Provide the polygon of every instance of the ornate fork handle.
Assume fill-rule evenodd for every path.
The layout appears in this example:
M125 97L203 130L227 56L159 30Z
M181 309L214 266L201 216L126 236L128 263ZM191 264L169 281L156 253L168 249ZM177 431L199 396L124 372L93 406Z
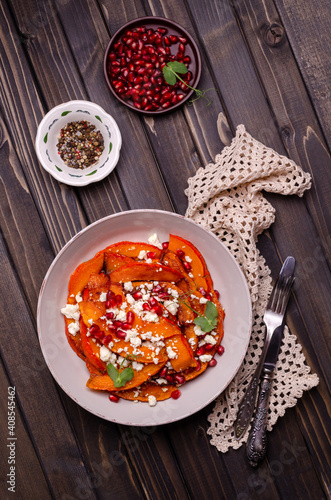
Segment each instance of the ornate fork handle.
M266 430L266 426L268 406L271 385L272 383L272 374L265 369L264 372L261 384L261 388L259 398L258 405L254 421L248 439L246 449L248 459L251 466L256 467L263 459L266 453L267 445Z

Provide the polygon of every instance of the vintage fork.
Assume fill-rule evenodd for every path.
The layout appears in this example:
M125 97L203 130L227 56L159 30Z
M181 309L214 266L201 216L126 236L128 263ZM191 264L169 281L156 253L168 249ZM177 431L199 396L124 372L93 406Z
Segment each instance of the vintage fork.
M294 257L287 257L283 265L278 278L270 296L263 320L266 326L266 334L264 346L261 355L260 360L243 398L240 403L237 418L234 424L235 436L238 440L243 436L253 416L257 398L260 376L268 349L274 332L278 327L282 325L286 308L290 295L294 279L293 275L294 271L295 261Z

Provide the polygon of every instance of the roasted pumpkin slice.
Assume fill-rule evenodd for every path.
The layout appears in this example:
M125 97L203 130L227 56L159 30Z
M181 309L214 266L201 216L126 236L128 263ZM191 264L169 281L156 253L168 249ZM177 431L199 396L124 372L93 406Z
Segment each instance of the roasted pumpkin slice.
M208 292L213 288L213 283L204 258L195 246L190 242L178 236L170 234L168 250L178 255L178 253L183 252L183 257L179 256L183 260L186 271L188 275L193 275L193 279L198 289L201 287Z
M197 363L192 350L188 342L182 334L176 335L165 340L168 355L173 369L177 372L183 371L190 367L196 367Z
M100 348L98 344L92 340L92 336L87 336L87 328L81 317L80 324L81 337L82 347L83 351L88 361L92 365L98 370L104 374L106 370L106 364L99 359Z
M105 251L105 270L108 274L119 268L125 265L127 265L133 262L133 258L113 252L109 251Z
M68 342L71 347L78 356L85 361L86 358L82 348L81 341L81 337L80 332L77 332L76 335L73 335L69 332L68 327L70 323L74 322L74 320L66 318L65 319L65 330Z
M164 362L156 364L148 364L143 367L140 371L134 371L134 376L131 381L129 381L122 387L116 388L112 379L107 375L109 374L98 376L100 375L91 375L86 385L91 389L100 390L104 390L112 392L117 391L125 391L132 388L139 386L144 382L150 377L154 375L163 367L165 363Z
M108 252L108 251L136 259L141 255L141 252L147 252L145 253L151 252L150 257L158 259L162 256L162 250L155 246L154 245L142 242L138 242L122 241L124 242L119 242L109 246L104 250Z
M128 265L126 265L110 273L110 278L112 283L122 283L136 281L164 281L177 282L182 278L182 274L168 267L158 263L151 263L134 261Z
M131 389L119 392L115 392L116 395L124 399L129 400L148 401L149 396L154 396L158 402L170 398L172 393L176 388L172 385L160 385L150 382L146 382L138 388Z
M69 294L68 299L68 303L75 303L76 299L75 298L77 294L82 293L84 289L87 285L89 281L91 274L94 273L98 274L102 270L104 261L104 252L98 254L90 260L80 264L72 274L70 278L68 288Z
M79 307L84 324L89 328L92 324L96 322L99 318L103 316L104 312L96 305L92 302L88 301L88 302L83 301L79 303Z

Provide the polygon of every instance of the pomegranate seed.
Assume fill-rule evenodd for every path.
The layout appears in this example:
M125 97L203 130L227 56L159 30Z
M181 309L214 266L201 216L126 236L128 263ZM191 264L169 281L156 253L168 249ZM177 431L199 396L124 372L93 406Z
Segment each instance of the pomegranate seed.
M117 337L124 340L125 339L127 334L126 333L126 332L121 330L117 330L116 333Z
M209 302L210 300L211 302L212 298L210 293L206 293L205 297Z
M168 30L166 28L162 28L160 27L156 30L160 33L163 34L163 35L168 33Z
M178 38L181 43L183 44L187 44L187 39L185 37L179 36Z
M156 252L152 251L148 251L150 252L147 252L146 256L148 257L146 258L150 258L152 259L156 257Z
M102 331L97 331L99 332L95 332L94 335L94 336L97 340L102 341L105 336L104 332Z
M162 245L162 249L164 250L168 249L169 243L170 242L163 242Z
M111 320L114 318L114 313L112 312L108 312L110 313L106 313L106 319Z
M190 56L186 56L183 58L183 62L187 64L188 64L192 61L191 60Z
M98 332L100 331L98 330L100 330L98 325L94 324L90 327L89 331L91 335L93 335Z
M165 378L167 374L168 370L167 367L163 367L160 371L159 374L161 378Z
M178 47L178 51L181 53L184 53L185 51L185 45L182 43L180 43Z
M113 325L109 325L108 327L108 331L112 334L116 334L117 329L118 328Z
M209 367L215 367L217 364L217 360L214 358L210 360L208 364Z
M107 335L103 338L102 342L104 345L108 345L112 340L112 335L109 334Z
M197 360L196 372L197 370L198 372L201 368L201 364L200 360Z
M176 253L179 258L181 258L181 259L185 257L185 254L183 250L179 249L177 249Z
M132 328L131 327L132 325L126 322L124 322L121 326L124 330L128 330Z
M139 291L137 291L133 293L132 296L134 299L135 300L140 300L142 297L142 293Z
M204 346L207 351L212 350L214 346L212 345L214 344L206 343L208 344L204 344Z
M162 316L163 314L163 310L161 306L160 305L156 305L156 306L151 307L151 311L158 315L158 316Z
M122 327L123 323L122 321L118 320L114 320L113 323L114 326L118 328Z
M169 38L172 43L177 43L178 41L178 37L175 35L169 35Z
M111 402L118 403L120 398L117 395L113 394L109 394L109 399Z
M192 268L190 263L186 261L182 263L184 264L183 265L186 271L189 272L190 272Z
M222 355L224 352L224 347L221 345L219 345L217 349L217 353L220 355Z
M126 316L127 322L127 324L128 322L131 326L135 318L135 315L133 311L128 311Z
M161 284L160 286L159 284L155 286L152 291L154 293L158 293L162 291L162 289Z
M167 299L169 296L167 292L162 292L164 291L158 293L158 297L161 299Z
M147 303L143 303L142 308L144 309L142 310L149 311L151 310L151 306Z
M220 295L220 294L218 290L214 290L216 296L219 301Z
M207 292L206 291L203 287L200 287L198 290L202 296L205 296Z
M202 346L197 350L196 355L199 356L204 355L206 351L205 346Z
M175 381L179 384L184 384L186 379L185 380L185 376L180 374L176 374L175 377Z
M152 296L152 297L149 298L148 303L152 306L157 306L158 304L158 302L156 298Z
M114 52L110 52L108 56L109 59L113 61L116 60L116 53Z
M181 392L180 390L176 390L171 393L171 397L176 400L181 396Z
M121 305L122 303L122 296L120 295L116 295L114 298L116 305Z
M165 377L168 382L169 383L171 384L175 382L174 377L173 375L169 374L168 373Z

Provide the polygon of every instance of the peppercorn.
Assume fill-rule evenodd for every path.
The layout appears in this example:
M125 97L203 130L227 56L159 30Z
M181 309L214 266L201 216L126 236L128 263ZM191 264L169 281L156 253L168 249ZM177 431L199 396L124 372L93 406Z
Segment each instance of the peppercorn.
M99 130L97 130L95 126L84 120L71 122L62 128L58 137L57 149L62 159L67 166L78 169L84 169L96 163L99 159L104 149L104 140L102 135Z

